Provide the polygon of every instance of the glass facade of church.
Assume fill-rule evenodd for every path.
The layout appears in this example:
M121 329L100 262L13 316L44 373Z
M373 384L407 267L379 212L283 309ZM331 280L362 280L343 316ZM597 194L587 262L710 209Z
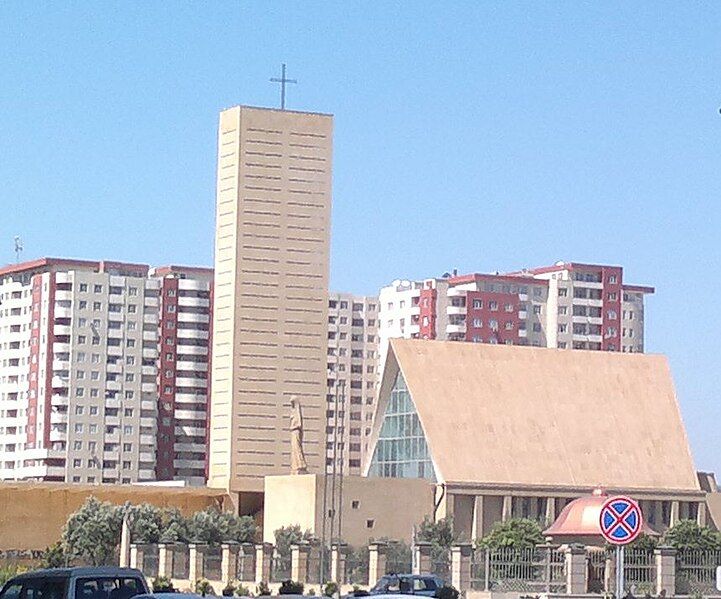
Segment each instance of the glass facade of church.
M399 371L384 415L383 421L369 470L369 476L401 478L424 478L435 482L435 473L419 418L402 374Z

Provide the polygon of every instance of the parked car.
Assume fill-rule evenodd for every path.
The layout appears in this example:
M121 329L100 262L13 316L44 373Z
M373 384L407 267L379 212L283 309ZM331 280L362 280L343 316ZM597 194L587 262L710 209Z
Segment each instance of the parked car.
M142 573L138 569L113 567L77 567L73 568L59 568L39 570L21 574L7 581L0 591L0 599L129 599L141 594L149 594L149 589Z
M437 590L443 587L445 583L441 578L431 575L399 574L386 574L370 589L369 595L392 595L403 594L418 595L430 597L434 597Z
M169 592L156 592L148 594L143 594L133 597L133 599L202 599L202 596L197 594L191 593L185 593L174 591Z

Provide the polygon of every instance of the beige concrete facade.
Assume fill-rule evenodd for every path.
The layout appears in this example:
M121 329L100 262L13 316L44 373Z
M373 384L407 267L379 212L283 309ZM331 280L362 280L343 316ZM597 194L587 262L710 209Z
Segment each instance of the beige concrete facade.
M209 486L237 490L262 491L264 475L288 473L290 464L289 399L296 394L303 408L305 452L311 472L320 470L324 461L328 287L332 151L332 117L328 115L264 109L238 106L221 112L219 128L212 369Z
M383 537L410 542L413 528L422 522L425 516L433 516L434 486L426 480L410 479L371 478L349 476L343 478L342 524L340 532L333 535L354 547L366 546L371 540ZM282 476L270 476L265 479L265 496L263 541L274 542L274 531L283 526L299 524L303 530L310 530L316 537L321 538L323 526L323 475L318 475ZM325 524L330 529L330 518Z
M223 510L231 506L229 498L224 491L204 488L177 488L137 485L91 485L48 483L16 483L2 482L0 486L0 550L43 550L58 540L69 515L75 512L90 496L119 505L129 502L136 504L147 503L161 507L177 507L185 516L212 506Z

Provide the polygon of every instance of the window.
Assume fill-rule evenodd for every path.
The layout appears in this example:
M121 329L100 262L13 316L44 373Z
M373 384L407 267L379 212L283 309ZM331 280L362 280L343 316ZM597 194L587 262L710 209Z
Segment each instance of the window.
M78 322L78 326L85 327L83 326L87 326L87 319L85 318L79 318Z
M565 288L559 288L558 291L558 296L561 297L567 297L567 291L569 291Z
M366 528L370 529L374 528L375 521L373 519L369 519L367 520L366 521Z
M609 310L607 313L607 316L609 320L616 320L617 318L617 312L613 310Z
M567 306L559 306L558 310L558 314L561 315L567 315Z
M90 397L95 398L97 398L99 395L98 389L96 388L92 388L94 389L90 389Z
M82 463L81 459L75 458L77 459L73 459L73 467L76 468L80 468Z
M94 285L94 293L102 293L102 285L96 285L98 284Z
M86 300L82 300L80 301L79 302L79 306L78 304L79 309L86 309L87 307L87 302Z
M481 328L483 325L482 320L479 318L474 318L472 322L472 326L476 328Z
M128 294L131 296L137 296L138 288L136 287L131 286L130 288L129 286Z
M505 329L508 330L513 330L514 326L514 323L511 321L506 321L505 324Z
M102 308L102 303L100 302L93 302L93 311L100 311Z
M509 303L506 303L505 306L505 311L508 312L512 312L514 311L514 307L513 304Z
M76 423L74 426L74 432L80 434L83 432L83 424L81 423Z
M495 301L490 301L489 304L489 309L492 311L497 311L498 309L498 303Z
M567 324L559 324L558 327L558 333L567 333Z
M617 293L615 292L609 292L607 295L607 299L610 301L616 301L617 299Z
M127 339L126 342L126 347L128 348L134 348L136 343L134 339Z
M76 397L83 397L84 395L84 388L80 387L79 387L77 388L76 389L76 394L75 392Z
M474 299L472 303L472 307L475 309L482 309L483 305L483 304L482 300L478 299Z
M77 338L78 345L79 344L85 344L86 342L86 336L84 335L79 335Z
M76 405L78 406L75 406L75 414L78 415L82 415L84 411L84 407L80 405Z
M82 445L83 445L82 441L77 441L76 439L73 444L73 449L76 450L82 450Z
M616 284L617 282L617 276L615 275L610 275L609 278L609 283L612 284Z
M497 320L493 319L492 319L488 321L488 325L491 330L496 331L498 330L498 324Z
M98 413L98 407L96 406L90 406L89 409L89 414L92 415L97 415Z
M541 327L540 323L533 323L533 332L541 332Z
M541 305L534 305L533 308L533 313L537 315L540 314L541 314Z
M137 305L133 304L129 304L127 307L128 313L136 313L137 311Z

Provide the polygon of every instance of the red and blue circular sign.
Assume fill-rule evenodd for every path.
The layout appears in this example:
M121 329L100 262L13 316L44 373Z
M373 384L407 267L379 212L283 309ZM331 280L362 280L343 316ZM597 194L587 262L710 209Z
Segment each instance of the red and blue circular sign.
M643 520L642 513L638 504L633 500L624 496L616 496L608 499L602 506L600 514L600 528L602 536L610 543L618 545L623 545L631 542L639 536L642 530Z

